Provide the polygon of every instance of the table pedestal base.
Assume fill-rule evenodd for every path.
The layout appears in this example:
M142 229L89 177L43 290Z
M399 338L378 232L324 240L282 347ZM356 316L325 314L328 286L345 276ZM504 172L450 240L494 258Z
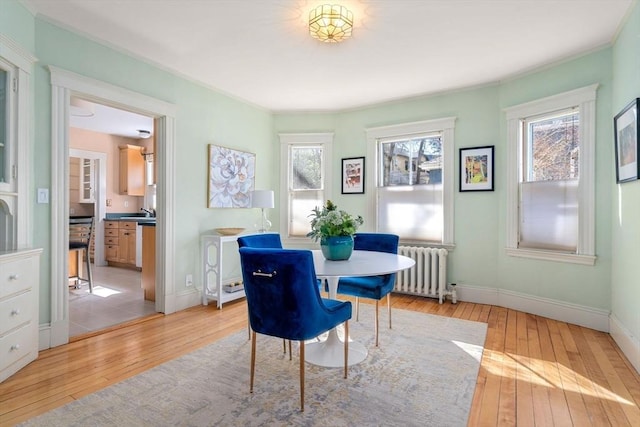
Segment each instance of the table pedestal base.
M305 361L312 364L325 367L334 367L338 368L344 366L344 342L339 337L336 329L329 331L326 341L312 342L306 344L305 349ZM367 357L368 351L362 344L350 340L348 350L348 365L351 366L360 363Z

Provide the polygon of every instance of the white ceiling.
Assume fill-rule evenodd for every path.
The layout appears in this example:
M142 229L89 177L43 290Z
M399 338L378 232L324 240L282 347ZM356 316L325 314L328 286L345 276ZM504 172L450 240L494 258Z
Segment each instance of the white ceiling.
M491 83L608 45L612 42L634 0L243 0L22 0L38 16L235 97L273 111L314 111L346 109L420 95ZM354 12L353 38L339 44L325 44L309 37L306 19L311 8L321 3L342 3Z

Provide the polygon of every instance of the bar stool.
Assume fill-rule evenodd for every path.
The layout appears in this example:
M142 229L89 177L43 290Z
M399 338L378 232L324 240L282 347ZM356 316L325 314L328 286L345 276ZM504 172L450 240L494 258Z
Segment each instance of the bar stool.
M78 274L75 276L70 276L69 278L76 278L76 288L78 288L80 280L88 282L89 288L89 292L92 293L92 279L90 263L90 247L94 226L94 217L80 217L78 218L69 218L69 251L83 251L84 258L86 258L87 278L81 278L78 265Z

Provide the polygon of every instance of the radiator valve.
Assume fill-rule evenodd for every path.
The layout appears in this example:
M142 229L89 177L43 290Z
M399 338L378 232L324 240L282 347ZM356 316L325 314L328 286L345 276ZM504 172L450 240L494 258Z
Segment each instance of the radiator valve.
M453 304L457 304L457 298L456 285L455 283L451 283L449 286L450 288L450 292L452 303Z

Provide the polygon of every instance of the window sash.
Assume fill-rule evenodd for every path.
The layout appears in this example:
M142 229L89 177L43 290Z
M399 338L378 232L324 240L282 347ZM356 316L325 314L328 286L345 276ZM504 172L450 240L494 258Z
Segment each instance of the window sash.
M401 239L426 241L441 244L443 239L444 218L443 211L443 187L441 183L432 185L382 187L378 188L378 199L377 208L378 232L397 234Z
M578 198L579 180L565 180L530 182L520 183L520 233L519 248L552 250L576 253L577 247L579 202Z

